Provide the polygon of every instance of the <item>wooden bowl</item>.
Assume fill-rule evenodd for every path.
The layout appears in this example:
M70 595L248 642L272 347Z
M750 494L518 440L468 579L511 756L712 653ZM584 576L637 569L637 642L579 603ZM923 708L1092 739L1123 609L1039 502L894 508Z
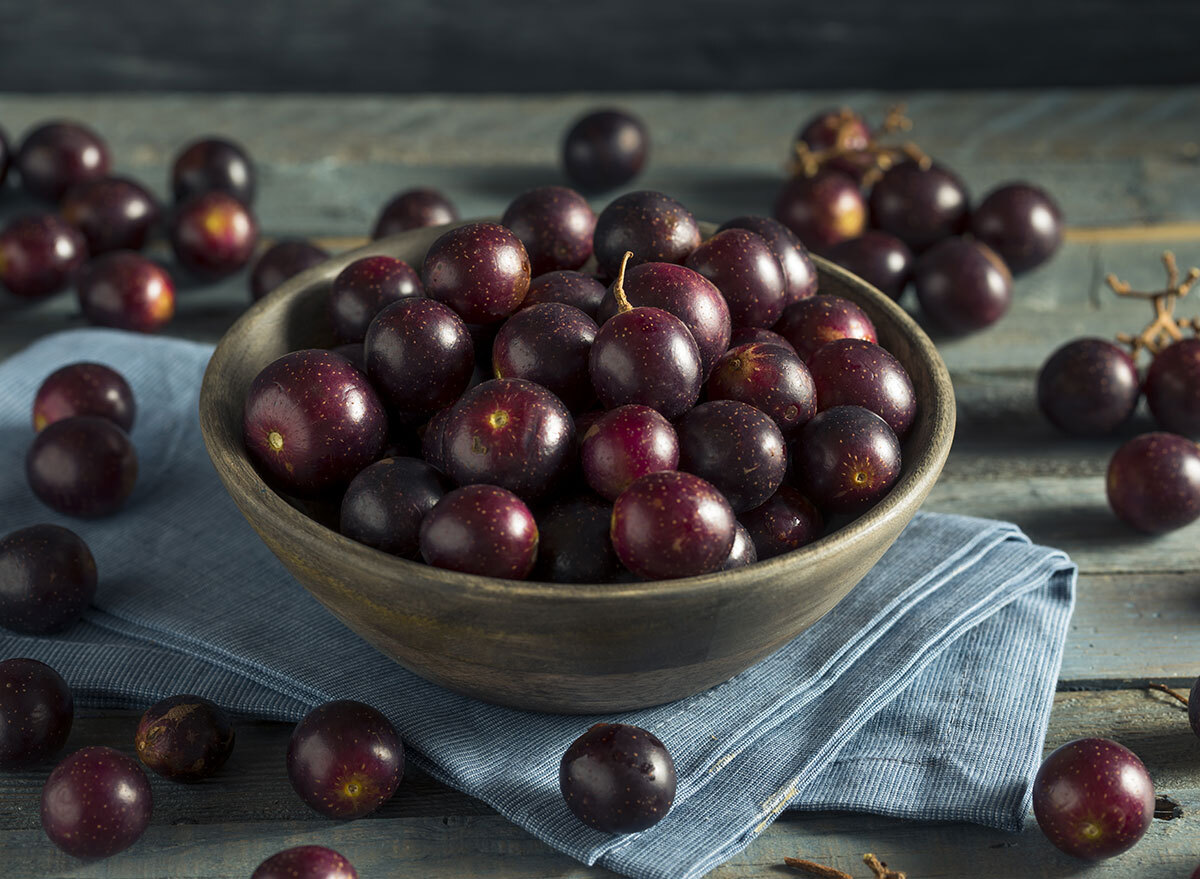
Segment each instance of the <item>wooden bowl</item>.
M949 375L932 342L908 315L883 294L840 268L817 258L821 292L843 296L859 304L877 325L881 343L904 364L913 381L921 408L905 445L902 478L877 506L841 529L800 550L740 569L693 578L645 583L584 585L507 581L457 573L403 560L348 539L307 516L266 485L248 458L242 440L242 404L250 382L265 365L289 351L331 344L325 297L331 280L349 263L366 255L389 254L419 267L427 249L445 227L404 233L340 256L299 275L250 308L222 338L206 371L200 399L201 430L218 475L248 521L296 578L346 625L406 668L440 685L487 701L530 710L570 713L614 712L668 702L705 690L739 673L795 638L841 600L880 558L917 511L938 477L951 447L956 407Z

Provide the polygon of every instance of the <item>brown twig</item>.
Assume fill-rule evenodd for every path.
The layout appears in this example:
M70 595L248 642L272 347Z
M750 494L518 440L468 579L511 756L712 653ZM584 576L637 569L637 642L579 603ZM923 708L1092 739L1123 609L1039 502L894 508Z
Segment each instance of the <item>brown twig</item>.
M613 288L614 297L617 302L619 312L623 313L632 310L632 306L628 299L624 289L624 281L627 264L633 255L632 251L626 251L623 257L618 275L614 283Z
M927 170L931 160L912 143L899 146L881 143L882 136L912 130L913 123L905 114L904 104L898 104L888 108L883 121L876 131L868 135L866 146L855 146L851 142L855 137L861 119L849 108L843 108L836 117L837 128L832 146L816 151L803 141L795 143L795 154L787 169L792 176L812 177L832 161L850 156L862 162L863 166L870 165L864 172L862 182L866 186L872 185L887 170L899 161L911 157Z
M1152 682L1147 684L1148 689L1155 690L1166 693L1182 703L1185 706L1189 705L1189 697L1172 688L1160 683Z
M821 879L854 879L851 875L843 871L814 862L792 857L784 857L785 864L792 868Z
M863 855L863 861L872 872L876 879L906 879L906 874L900 871L896 871L888 868L886 863L881 862L873 853L867 853Z
M1174 254L1170 251L1164 251L1162 259L1167 276L1167 283L1164 289L1152 291L1137 291L1127 282L1119 280L1115 274L1109 273L1105 279L1110 288L1119 296L1126 298L1144 299L1151 302L1155 313L1154 319L1137 335L1117 334L1117 341L1128 346L1135 358L1143 349L1155 355L1174 342L1183 338L1182 330L1189 327L1197 330L1197 322L1188 320L1176 320L1174 313L1178 301L1183 298L1200 278L1200 268L1192 267L1181 281Z

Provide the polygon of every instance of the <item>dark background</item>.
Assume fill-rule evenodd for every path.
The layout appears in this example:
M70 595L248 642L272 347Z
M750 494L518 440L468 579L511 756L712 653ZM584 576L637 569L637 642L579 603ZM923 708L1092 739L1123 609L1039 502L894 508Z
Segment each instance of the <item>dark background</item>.
M1200 82L1200 0L1043 0L1034 3L986 0L831 0L821 3L780 0L590 0L570 3L541 0L280 0L0 0L0 91L90 91L229 90L263 92L450 92L867 88L884 89L1176 84Z

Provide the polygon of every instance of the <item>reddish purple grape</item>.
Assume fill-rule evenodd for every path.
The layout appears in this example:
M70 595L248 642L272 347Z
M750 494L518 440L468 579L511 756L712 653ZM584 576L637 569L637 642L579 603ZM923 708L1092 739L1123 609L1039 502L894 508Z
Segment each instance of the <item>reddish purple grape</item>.
M656 191L636 191L621 196L606 206L597 219L594 236L594 250L600 275L613 279L621 267L626 252L633 253L628 268L647 262L661 262L681 264L701 242L699 227L692 213L674 199Z
M43 635L60 631L78 620L96 594L97 572L94 559L86 543L74 532L56 525L38 524L15 531L0 540L0 626L20 634Z
M421 557L430 565L471 574L519 580L528 576L535 562L539 538L537 525L531 512L522 500L510 491L496 486L477 484L462 487L446 494L423 520L420 533Z
M840 339L853 338L878 343L877 329L864 311L852 302L844 298L830 295L818 295L788 307L773 330L787 340L801 360L807 362L818 349L829 342Z
M548 302L556 302L577 307L594 320L598 320L599 311L607 291L605 286L593 276L573 271L554 271L533 278L521 308L525 309L537 304Z
M88 518L110 515L122 507L132 492L137 479L138 463L136 452L126 433L109 419L92 416L77 416L55 422L37 434L26 458L26 475L33 492L44 504L64 515Z
M648 580L667 579L705 574L720 569L732 549L736 520L728 501L712 484L692 474L675 471L659 471L640 477L616 499L612 518L611 533L614 548L623 565L635 574Z
M87 258L86 242L81 233L57 215L45 214L19 217L11 221L0 233L0 283L14 295L26 299L38 299L54 294L68 285Z
M612 109L591 112L574 123L565 136L562 148L563 168L571 182L587 191L596 192L612 189L627 183L639 174L647 158L649 141L647 131L641 120L625 111Z
M757 327L741 327L734 330L731 334L729 346L729 350L750 344L763 344L779 346L794 354L795 350L789 342L781 336L773 331Z
M1014 275L1029 271L1047 261L1060 247L1063 235L1063 219L1058 204L1041 188L1025 183L1011 183L993 189L971 213L970 230L975 238L992 248L1004 261Z
M871 221L874 226L897 237L918 254L947 238L961 234L967 228L969 200L966 188L957 176L941 165L931 164L926 167L915 161L904 161L887 170L872 189L869 202Z
M445 427L448 422L452 407L446 407L436 412L428 421L421 431L421 456L428 463L443 473L446 471L445 451L444 446Z
M591 385L588 369L590 351L598 330L595 321L575 307L558 303L544 303L520 310L502 325L492 345L492 363L496 378L519 378L534 382L551 391L572 411L578 411L595 402L595 395Z
M793 448L793 462L800 491L821 509L831 513L857 514L874 505L889 491L899 477L901 465L901 449L896 435L882 418L873 412L859 406L837 406L820 412L805 425Z
M348 860L339 853L331 849L315 845L303 845L283 850L263 861L252 874L251 879L359 879L358 874Z
M1142 838L1154 818L1155 796L1153 784L1141 760L1129 749L1109 739L1089 738L1072 741L1060 747L1046 758L1036 776L1032 790L1034 814L1040 827L1049 840L1061 850L1076 857L1091 860L1111 858L1129 849Z
M19 173L23 187L34 197L57 203L72 186L106 177L110 167L109 150L104 140L94 131L81 123L70 121L54 121L40 125L25 135L14 158L14 165Z
M598 723L574 741L561 758L559 774L560 789L566 805L581 822L603 832L619 834L639 832L653 826L666 817L674 802L677 782L674 762L665 745L652 733L633 725L614 723Z
M60 750L67 741L73 722L74 703L71 690L57 671L40 661L24 658L11 658L0 662L0 769L8 770L40 762Z
M426 461L408 457L387 457L370 465L354 477L342 498L340 514L340 532L349 538L400 557L414 559L419 556L419 536L421 521L450 488L444 476Z
M80 362L62 367L46 378L36 394L33 409L33 427L39 432L52 423L75 416L88 415L108 418L127 432L132 429L136 413L136 405L132 391L126 380L115 370L98 363Z
M468 329L450 308L432 300L414 297L400 300L384 308L369 324L364 344L364 354L368 376L390 406L405 412L431 412L452 404L466 388L471 377L475 359L474 348Z
M141 250L158 224L160 217L160 209L156 199L140 184L128 178L110 177L78 184L67 191L61 206L61 213L66 220L80 230L86 240L89 253L93 256L116 250Z
M400 192L389 201L381 211L374 225L371 238L378 239L414 229L449 224L457 221L459 217L456 207L439 191L429 188L418 188Z
M1200 436L1200 339L1192 338L1175 342L1156 355L1147 372L1144 389L1149 407L1158 423L1167 431L1195 438Z
M445 427L443 442L447 473L458 485L487 484L502 487L527 500L544 495L569 466L574 444L574 428L569 412L560 400L546 389L529 381L505 378L486 382L470 390L454 405Z
M769 246L779 262L785 276L785 306L817 294L818 279L816 269L807 249L794 232L778 220L760 216L739 216L722 224L718 231L734 228L746 229L760 236Z
M617 314L602 325L593 344L589 364L589 374L600 401L607 409L628 404L639 404L655 409L669 419L677 417L691 407L698 399L704 372L700 352L692 335L683 322L665 310L648 307L637 307Z
M41 822L46 835L62 851L81 859L106 858L126 849L138 840L149 825L153 806L151 789L144 772L133 759L108 747L92 746L80 749L66 758L53 770L43 788L41 799Z
M838 171L822 170L812 177L798 176L788 181L777 197L774 208L774 217L794 233L806 247L819 253L823 252L842 241L860 236L866 227L867 209L857 182L852 178Z
M808 366L816 388L819 410L847 405L863 407L882 417L898 438L903 439L913 424L917 409L916 395L910 377L901 363L886 350L874 343L857 339L842 339L828 343L817 350L809 360Z
M174 255L180 264L196 277L209 281L220 279L236 272L248 264L254 252L258 237L257 222L246 205L227 193L215 191L194 198L177 207L171 218L168 232Z
M255 167L247 152L239 145L229 140L216 137L207 137L189 143L175 158L171 174L171 186L175 203L181 204L193 198L215 192L227 194L248 206L253 203L255 192Z
M574 190L559 186L544 186L524 192L511 202L502 217L501 224L509 228L523 243L529 256L531 271L534 276L557 270L574 270L583 265L592 254L593 239L596 217L586 200Z
M827 256L830 260L863 279L894 300L899 300L911 276L914 259L912 252L905 243L893 235L876 230L867 230L859 237L842 242L829 249Z
M757 552L752 538L746 528L740 522L735 524L735 533L734 542L729 554L720 570L731 570L753 564L758 560Z
M770 327L779 319L786 303L785 280L781 266L766 242L755 233L742 229L727 229L706 240L687 257L686 265L706 278L720 291L728 306L732 326Z
M143 713L135 734L135 746L138 756L146 766L162 777L179 782L195 782L215 775L229 758L235 744L235 732L229 715L219 706L210 700L200 696L186 694L174 696L158 701Z
M1195 442L1175 434L1155 432L1138 436L1124 443L1115 453L1108 466L1106 487L1109 504L1117 516L1133 528L1150 533L1158 533L1179 529L1200 517L1200 449Z
M961 334L980 330L996 322L1007 312L1012 300L1012 276L1002 260L986 245L960 238L950 238L933 247L916 261L913 278L917 297L923 311L932 321L951 333Z
M817 411L816 392L812 377L804 363L789 348L763 343L753 343L732 349L721 358L705 386L709 400L729 399L744 402L768 414L776 423L785 437L793 437Z
M352 700L338 700L325 703L311 710L294 728L287 750L287 772L294 790L313 809L331 818L352 819L374 812L391 798L401 781L405 764L404 746L393 725L382 713L368 705Z
M679 461L679 444L675 429L668 420L653 409L639 405L624 405L603 414L581 434L580 455L584 477L592 489L612 502L633 482L647 473L676 469Z
M707 480L725 496L735 513L744 512L760 505L773 495L784 479L788 464L787 451L783 435L771 417L749 404L734 400L715 400L698 406L683 415L676 424L679 444L679 469Z
M796 141L804 143L814 151L818 151L838 147L854 150L865 150L870 143L871 133L862 115L847 107L837 109L829 109L819 112L808 120L796 136Z
M334 278L329 297L329 311L335 338L342 343L360 342L365 339L370 322L386 307L399 300L424 296L424 289L418 273L404 261L386 256L368 256L350 263Z
M309 349L286 354L265 367L255 378L248 389L243 415L244 440L252 458L281 489L300 497L315 497L344 487L361 470L377 458L387 439L388 421L384 407L366 377L347 360L327 350Z
M1140 392L1140 381L1135 363L1125 350L1106 340L1094 338L1080 338L1067 343L1056 350L1041 368L1037 380L1037 396L1040 409L1049 421L1064 432L1081 436L1100 436L1110 433L1126 422L1135 410Z
M250 273L250 290L253 300L257 301L296 275L329 259L329 252L305 239L285 238L274 243L257 259Z
M421 273L428 296L453 308L466 323L487 324L499 322L517 310L526 295L531 277L529 257L522 243L509 229L493 223L475 222L452 229L437 239L427 252Z
M824 529L824 522L819 510L797 490L787 485L782 485L774 495L761 505L742 514L740 520L745 527L754 545L758 560L765 560L797 549L814 541L821 536Z
M536 565L531 576L533 580L568 583L602 583L611 581L621 569L610 539L611 505L591 496L580 496L556 503L537 517L539 536Z
M132 251L114 251L89 263L79 274L77 293L81 311L91 324L145 333L156 332L171 321L175 315L176 299L175 285L169 273L158 264Z

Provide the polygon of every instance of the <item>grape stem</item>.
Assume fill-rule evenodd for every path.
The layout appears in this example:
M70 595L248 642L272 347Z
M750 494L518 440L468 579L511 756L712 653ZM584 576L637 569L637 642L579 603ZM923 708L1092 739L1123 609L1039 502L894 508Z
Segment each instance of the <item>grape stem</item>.
M1189 705L1189 697L1163 684L1151 682L1147 684L1148 689L1164 692L1179 701L1185 706Z
M792 857L785 857L785 865L812 876L822 879L854 879L849 873L811 861Z
M872 872L876 879L907 879L905 872L891 870L872 853L867 853L863 855L863 861Z
M1118 296L1151 301L1155 314L1154 319L1136 336L1123 333L1117 335L1117 341L1129 347L1135 359L1143 348L1155 356L1171 344L1183 338L1182 330L1190 327L1194 331L1200 329L1200 322L1190 319L1176 320L1174 313L1178 300L1184 297L1200 277L1200 268L1192 267L1181 281L1175 257L1171 251L1163 251L1162 261L1167 274L1167 284L1164 289L1155 291L1135 291L1129 283L1118 279L1115 274L1109 273L1104 280Z
M628 299L624 289L624 279L627 265L633 254L631 251L626 251L623 257L619 272L613 287L613 293L618 305L618 309L619 313L624 313L632 310L632 306Z

